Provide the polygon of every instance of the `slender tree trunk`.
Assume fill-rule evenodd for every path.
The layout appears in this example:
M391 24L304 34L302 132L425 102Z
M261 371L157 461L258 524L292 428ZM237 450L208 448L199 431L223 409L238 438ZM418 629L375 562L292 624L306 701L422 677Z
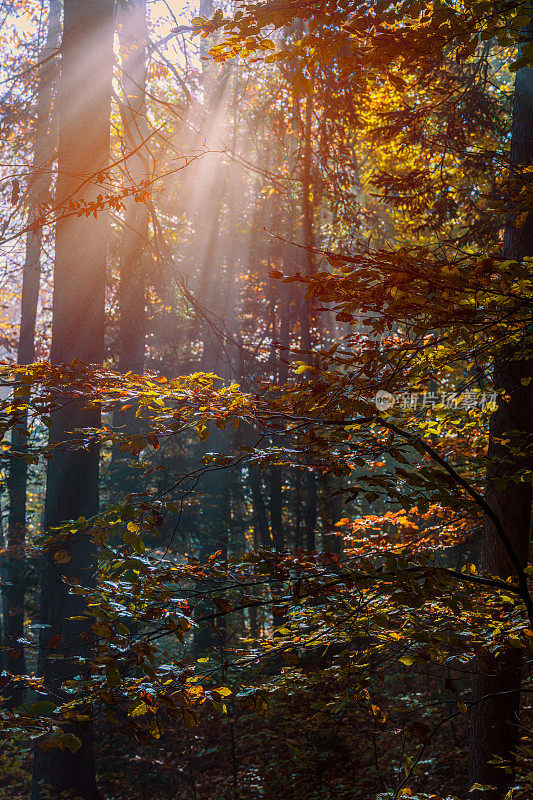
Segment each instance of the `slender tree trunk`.
M199 555L200 562L205 563L214 552L221 551L223 558L227 558L231 517L229 469L210 469L203 478L201 483L202 495L202 504ZM201 622L194 630L194 653L199 655L210 649L222 652L226 646L226 618L223 613L210 624ZM209 451L223 452L227 449L228 439L226 432L212 426L207 442ZM198 607L199 616L216 614L218 608L207 596ZM217 589L216 579L204 582L204 588L208 593Z
M268 522L268 517L262 491L261 482L261 469L256 465L249 465L248 472L250 486L252 497L254 523L259 533L261 546L266 547L271 547L272 543Z
M326 525L329 530L326 530L323 537L323 543L324 549L340 556L342 552L342 547L341 538L335 532L335 524L341 519L342 511L342 496L340 492L343 482L342 477L333 475L326 476L324 489L325 499L325 514L324 514Z
M125 141L130 154L126 162L126 183L133 189L140 189L143 182L149 180L149 151L143 144L149 134L146 116L146 92L148 53L148 34L146 16L146 0L131 0L128 4L122 7L118 25L122 68L122 82L125 101L121 105L121 115L124 127ZM146 277L144 263L148 244L149 222L149 210L146 202L137 202L134 195L125 200L126 210L125 221L120 250L119 322L119 369L123 372L142 374L144 367L146 327L145 292Z
M317 486L315 472L306 472L306 494L304 512L306 549L313 552L316 548L316 536L315 536L317 516Z
M297 551L302 550L302 513L301 490L301 470L294 470L294 478L295 500L296 505L295 512L295 531L294 546Z
M531 448L533 433L533 383L523 386L533 375L530 336L528 341L524 340L505 349L497 358L494 371L495 387L511 396L509 402L500 400L490 422L488 485L487 499L498 516L523 567L527 564L531 523L532 487L530 482L508 481L503 490L498 491L494 485L495 479L509 479L531 466L526 454L512 453L510 448L516 445L522 450ZM471 784L475 782L496 787L489 791L471 793L474 800L502 800L514 781L513 770L505 771L489 761L502 759L514 768L514 750L518 743L522 660L520 652L512 648L496 658L488 656L481 663L475 689L477 704L472 708L469 777ZM524 181L519 174L523 167L533 162L533 69L522 68L516 74L511 147L511 167L515 173L517 194ZM482 566L489 573L505 578L516 574L489 520L485 524L482 543ZM512 213L506 228L503 258L520 261L533 253L533 216L531 212L524 224L517 228ZM530 40L533 32L531 23L525 33ZM521 436L517 438L512 431L521 431ZM502 444L502 439L509 441L509 447Z
M40 283L42 230L40 219L42 208L49 198L51 183L51 168L55 153L56 127L52 119L52 94L57 72L57 58L52 58L59 48L61 25L61 8L59 0L51 0L46 41L40 56L41 61L48 59L41 68L37 97L37 113L32 175L28 193L29 207L25 259L23 270L20 331L16 363L23 365L32 363L35 358L35 330ZM4 575L3 620L4 642L6 646L5 668L14 674L24 674L26 669L23 645L18 641L23 637L24 627L25 570L27 465L25 457L28 437L27 414L22 411L20 421L12 430L9 466L7 483L9 498L7 557ZM15 403L25 404L29 397L29 388L23 386L16 392ZM11 703L22 699L20 690L10 696Z
M309 276L315 273L315 262L313 250L315 245L314 230L313 183L312 174L312 125L313 103L312 96L307 96L305 110L302 173L302 220L304 251L304 272ZM311 328L313 309L311 299L306 296L302 303L301 315L302 343L303 350L310 352L312 347L311 334Z
M107 167L109 158L110 110L113 67L113 0L65 0L61 71L58 94L59 128L57 200L60 206L73 196L88 201L94 200L99 193L98 174ZM56 365L69 364L75 358L87 363L101 364L103 359L108 213L100 208L96 216L70 216L57 221L51 360ZM90 629L84 620L71 619L84 613L84 596L70 594L69 584L91 585L94 580L95 559L89 524L85 531L74 534L60 546L70 554L68 563L55 561L54 554L59 545L47 546L43 558L40 599L41 633L39 651L39 670L51 699L61 698L63 682L85 672L92 652ZM48 463L44 523L45 530L81 516L89 519L98 512L99 452L97 445L84 449L58 448ZM68 728L82 743L75 755L67 750L44 750L36 745L32 794L33 800L45 798L47 786L55 798L60 792L87 800L97 799L92 723L75 722ZM100 413L79 401L67 404L53 414L49 441L53 444L74 438L70 432L78 428L99 425Z
M3 487L0 487L0 545L3 549L6 545L4 534L3 504L2 503ZM5 651L3 646L4 640L4 634L3 630L0 630L0 670L4 670L5 666Z
M124 131L123 144L126 157L124 176L124 186L135 193L123 200L126 207L119 254L119 277L118 300L119 317L118 344L118 368L123 373L144 374L145 348L147 326L146 303L146 267L149 245L149 207L145 201L139 202L138 193L150 176L150 154L146 142L149 132L146 110L146 89L149 52L146 0L131 0L119 6L117 22L122 69L121 76L123 99L119 106ZM139 491L139 472L130 465L135 457L114 445L112 455L111 485L114 494ZM121 403L113 414L113 424L131 436L140 431L140 421L135 415L135 404Z
M272 466L270 472L270 507L271 527L273 543L276 550L282 550L284 546L284 534L282 522L282 471L280 466Z
M305 271L307 275L311 275L315 272L314 253L314 220L312 170L312 124L313 102L312 95L308 95L306 99L304 126L304 140L302 174L302 207L305 254ZM306 546L308 550L316 550L317 495L316 476L314 471L307 471L305 481L305 499L304 514ZM303 300L301 318L302 342L302 349L308 353L312 351L311 328L313 309L311 299L306 295Z

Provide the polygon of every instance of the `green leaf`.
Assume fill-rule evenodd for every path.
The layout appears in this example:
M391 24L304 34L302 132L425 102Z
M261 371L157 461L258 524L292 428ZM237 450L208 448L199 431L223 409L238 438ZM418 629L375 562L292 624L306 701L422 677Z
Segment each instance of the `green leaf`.
M107 681L109 685L113 688L119 686L121 681L121 677L118 669L114 664L110 664L106 666L105 672Z
M137 700L133 702L128 711L128 716L133 717L137 717L144 716L148 711L148 707L144 701L140 700Z
M41 700L34 703L30 706L29 712L31 716L47 716L51 714L56 710L57 706L54 702L45 700Z

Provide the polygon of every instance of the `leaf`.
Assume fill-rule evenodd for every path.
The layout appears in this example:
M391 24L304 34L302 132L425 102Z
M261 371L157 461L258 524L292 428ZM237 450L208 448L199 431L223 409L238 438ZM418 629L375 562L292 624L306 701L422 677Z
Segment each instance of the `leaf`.
M118 622L116 626L117 630L117 632L127 637L130 633L130 629L124 624L120 622Z
M410 666L414 664L414 659L410 656L406 655L399 658L400 662L407 666Z
M206 441L208 437L208 430L205 424L199 424L199 425L195 427L195 431L200 441Z
M71 559L71 554L67 551L63 549L58 549L54 554L54 560L56 563L63 564L68 563Z
M422 498L417 501L417 505L418 513L422 515L427 513L429 510L429 500L426 498Z
M233 693L229 688L225 687L220 687L214 690L214 691L218 693L219 695L223 697L227 697Z
M47 736L39 742L39 745L42 750L47 751L57 748L58 749L66 749L74 754L82 747L82 741L76 736L69 733L64 733L62 734L55 734Z
M120 685L121 679L119 671L115 664L110 664L106 666L105 671L107 682L112 688L114 688Z
M137 700L131 705L128 711L128 716L133 717L137 717L144 716L148 711L148 707L145 702L141 700Z
M41 700L34 703L30 706L29 712L31 716L47 716L51 714L56 710L57 706L54 702L45 700Z
M187 708L182 711L184 723L187 728L190 728L196 726L197 720L193 712L188 710Z
M67 733L60 736L60 745L61 749L67 749L73 754L77 752L82 746L82 742L77 736Z

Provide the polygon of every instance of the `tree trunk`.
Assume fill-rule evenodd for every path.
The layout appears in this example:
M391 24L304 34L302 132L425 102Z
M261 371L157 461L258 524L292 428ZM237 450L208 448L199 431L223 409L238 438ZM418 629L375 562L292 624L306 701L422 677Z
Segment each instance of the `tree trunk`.
M314 254L314 221L312 171L312 122L313 104L312 95L308 95L306 101L304 127L304 141L302 175L302 201L303 227L305 251L305 272L309 276L315 272ZM307 471L305 481L305 501L304 512L306 547L310 552L316 549L316 543L317 495L316 476L314 471ZM302 349L309 355L312 349L311 330L313 311L311 298L304 296L301 319L302 339Z
M314 551L316 548L316 535L315 537L317 514L317 486L315 473L311 471L306 473L306 478L305 482L306 488L305 504L304 509L305 531L306 547L308 551Z
M341 537L336 534L335 524L341 519L342 513L342 496L341 491L343 483L341 476L329 475L325 478L324 485L324 518L325 524L323 538L323 545L325 550L340 556L342 552L342 542Z
M283 549L285 542L282 521L282 469L278 466L272 466L270 472L270 511L272 538L275 549L279 551Z
M252 499L254 524L259 532L261 546L266 547L271 547L272 543L268 522L268 517L262 491L261 482L261 469L256 465L250 465L248 468L248 473Z
M48 59L41 68L37 97L37 113L32 175L28 191L29 208L25 258L22 280L21 314L17 361L21 366L35 361L35 330L40 283L42 230L40 219L42 208L49 198L56 139L56 128L52 120L52 92L57 73L57 59L52 57L59 48L61 25L61 6L59 0L51 0L46 41L40 56L41 61ZM20 421L12 430L7 484L9 497L7 559L3 576L5 583L3 595L3 621L4 643L7 648L5 655L5 669L14 674L24 674L26 670L23 644L18 643L24 633L26 510L27 463L25 459L28 437L27 414L22 412ZM29 388L23 387L16 392L15 403L26 404L29 398ZM22 691L10 694L10 703L22 700Z
M533 383L523 387L522 381L533 376L533 359L528 358L528 343L524 341L507 347L497 358L494 371L495 388L511 396L509 402L500 400L490 422L488 485L487 500L500 519L521 565L527 565L531 522L532 483L509 481L501 492L495 489L494 480L511 478L529 466L527 456L510 452L510 447L524 445L533 433ZM499 656L483 659L475 689L476 704L473 708L471 724L469 781L495 787L489 791L472 793L473 799L502 800L514 781L514 750L519 740L519 716L522 661L520 651L512 649ZM515 171L516 193L525 180L518 175L522 167L533 163L533 140L531 136L533 121L533 69L522 68L516 74L511 147L511 169ZM516 574L490 520L486 520L483 535L481 563L488 573L504 578ZM524 225L517 227L511 213L505 232L503 258L521 261L524 257L533 255L533 217L531 211ZM494 758L503 760L512 766L507 772L488 762ZM525 33L530 40L533 27L530 23ZM501 444L502 437L510 442L509 448ZM508 432L521 431L520 439Z
M146 91L148 48L148 34L146 18L146 0L134 0L122 7L118 28L122 63L122 82L125 101L120 107L127 149L131 152L126 162L126 185L133 189L140 189L143 182L149 180L149 151L143 144L149 134L146 116ZM132 372L142 374L144 367L146 327L145 292L146 278L144 264L148 243L149 217L148 205L144 202L137 202L133 196L125 200L126 210L125 221L120 250L119 322L119 368L121 372Z
M99 173L107 168L109 157L110 110L113 66L113 0L65 0L61 71L58 94L59 128L57 200L63 209L70 197L93 202L99 193ZM88 363L102 364L104 347L104 326L108 216L105 210L99 209L96 216L71 216L58 220L56 231L51 362L57 365L69 364L75 358ZM43 558L40 600L41 633L39 651L39 669L51 699L61 698L63 682L85 672L92 650L89 626L82 620L71 619L84 613L84 596L69 593L68 583L91 584L94 580L95 558L89 527L83 532L77 532L60 545L71 556L67 564L54 560L55 545L46 548ZM71 519L89 518L98 512L99 453L97 445L86 449L58 448L48 463L44 523L45 530ZM37 745L35 752L32 798L38 800L46 796L47 786L55 797L61 792L88 800L97 798L92 723L72 723L69 729L82 743L75 755L67 750L43 750ZM50 444L74 439L71 430L100 424L100 413L79 401L67 404L54 413L50 433Z
M119 104L124 131L123 141L126 157L123 186L135 193L123 199L126 209L119 254L119 277L118 300L119 317L118 344L118 368L123 373L144 374L147 320L145 292L146 288L146 265L149 247L149 207L145 201L138 202L135 197L150 177L150 152L144 144L150 134L146 113L146 89L149 52L146 0L133 0L127 4L119 5L117 25L122 66L121 79L124 100ZM122 451L118 446L113 446L111 483L113 494L132 493L139 491L139 473L130 463L135 460L131 453ZM113 424L131 436L140 431L140 420L135 416L136 406L130 402L119 404L113 415Z

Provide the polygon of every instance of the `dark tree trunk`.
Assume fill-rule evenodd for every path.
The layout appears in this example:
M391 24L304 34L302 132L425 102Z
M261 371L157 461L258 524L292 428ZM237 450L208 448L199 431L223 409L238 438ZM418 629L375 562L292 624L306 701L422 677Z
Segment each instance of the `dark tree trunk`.
M216 469L210 468L201 481L202 504L199 552L198 558L204 564L212 554L221 551L223 558L227 558L228 552L229 531L231 526L230 477L228 468ZM222 613L209 622L201 622L194 630L194 651L198 656L208 650L223 651L226 645L226 615ZM197 609L197 617L217 615L217 608L208 594L217 590L217 580L206 580L202 588L205 594ZM225 452L228 442L227 433L213 426L207 441L209 451L218 452Z
M305 528L306 549L313 552L316 548L316 535L315 537L317 514L317 486L315 472L307 472L305 481L306 489L304 512Z
M259 532L261 546L266 547L271 547L272 543L268 522L268 518L261 485L261 469L256 465L250 465L248 469L249 480L252 497L253 513L254 522Z
M533 359L528 357L532 342L523 341L506 348L497 357L494 371L495 387L510 395L510 402L500 400L490 422L488 485L487 500L500 519L521 565L527 565L531 522L532 487L530 482L507 482L505 488L499 492L494 486L494 480L511 478L530 466L527 456L513 453L500 443L503 438L524 451L533 434L533 383L523 387L522 381L533 376ZM502 800L514 782L514 774L489 763L493 759L502 759L514 766L514 753L519 737L519 716L521 681L521 654L512 648L497 658L489 657L482 659L475 688L477 703L472 710L469 773L470 785L474 782L495 787L489 791L472 793L472 797L487 800ZM511 147L511 165L516 183L512 191L517 193L524 182L519 169L533 162L533 69L521 69L516 74ZM485 524L482 545L482 567L489 573L505 578L517 574L488 519ZM524 225L517 228L512 213L506 228L503 258L520 261L533 253L533 215L531 211ZM526 33L530 40L533 30L531 24ZM521 431L520 437L513 436L513 431Z
M97 175L108 166L113 56L113 0L65 0L61 71L58 94L59 129L57 201L62 205L72 196L88 201L94 200L99 192ZM65 217L57 222L51 360L56 365L69 364L75 358L88 363L102 364L104 345L104 314L108 213L100 208L97 216ZM69 593L68 583L91 584L94 580L95 560L89 525L85 532L78 532L60 545L70 556L68 563L60 563L53 558L57 545L46 548L43 558L40 600L41 633L39 651L39 670L52 699L62 698L62 682L85 672L92 650L90 629L84 621L71 618L84 614L84 596ZM48 463L44 523L45 530L71 519L90 518L98 512L99 453L97 445L87 449L58 448ZM61 793L89 800L97 799L92 723L72 723L68 730L81 740L81 748L74 754L67 750L43 750L36 745L32 794L33 800L45 798L47 786L54 797ZM54 413L50 435L51 444L74 438L70 432L77 428L99 425L99 411L85 408L83 402L73 402Z
M334 475L328 475L324 482L324 518L327 529L324 534L324 549L340 556L342 552L342 547L341 538L336 534L335 525L341 519L342 511L342 478Z
M52 119L52 101L53 87L57 74L57 58L52 58L59 48L61 27L61 6L59 0L51 0L46 43L41 54L41 60L49 59L41 68L37 97L37 111L32 174L28 194L29 208L25 258L22 280L21 314L17 361L21 366L35 361L35 332L40 283L42 231L40 220L43 206L49 198L56 139L56 127ZM9 498L7 557L3 577L5 584L3 595L3 626L5 651L5 668L15 674L24 674L26 670L24 648L19 642L24 633L25 568L27 477L28 468L25 457L28 437L27 414L22 412L19 423L13 427L7 483ZM17 391L15 402L26 403L29 398L29 388L23 387ZM10 703L22 700L21 691L10 694Z
M302 549L303 544L302 539L302 513L301 490L301 470L294 470L294 480L295 502L296 507L295 510L295 529L294 546L297 551Z
M272 538L274 546L276 550L282 550L284 546L284 535L282 521L282 471L280 466L273 466L270 471L270 513Z

